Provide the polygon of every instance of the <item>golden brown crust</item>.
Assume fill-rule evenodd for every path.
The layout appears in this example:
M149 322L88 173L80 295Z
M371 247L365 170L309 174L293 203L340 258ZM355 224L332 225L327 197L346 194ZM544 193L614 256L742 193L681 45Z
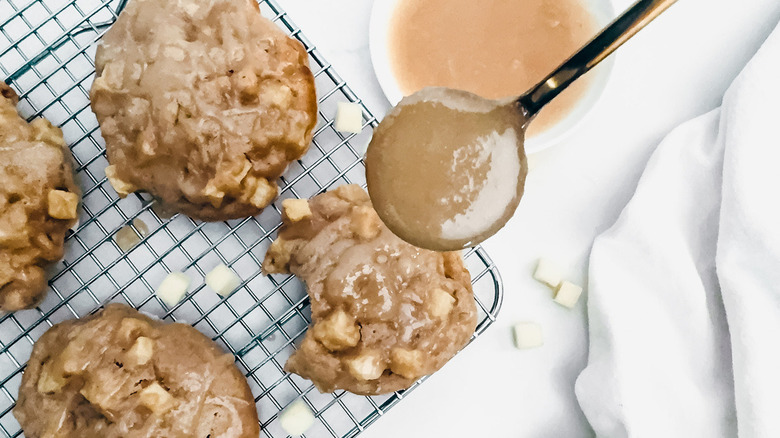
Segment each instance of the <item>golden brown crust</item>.
M168 324L145 316L125 305L111 304L96 315L84 319L66 321L52 327L36 343L22 379L18 401L14 413L27 437L161 437L174 438L195 437L256 438L260 431L254 400L245 378L235 366L233 356L225 353L212 341L190 326L182 324Z
M64 238L68 230L75 222L75 212L80 192L74 181L71 152L66 145L61 131L44 119L37 119L28 124L16 111L17 96L9 86L0 81L0 163L0 311L13 311L33 307L42 299L46 288L45 268L63 257ZM72 203L66 211L55 212L54 216L65 218L57 220L50 215L50 193L53 189L66 196L54 196L59 203L66 199Z
M308 66L308 54L300 43L284 34L275 24L260 15L257 2L252 0L133 0L98 45L96 57L97 76L91 90L92 108L99 120L114 178L111 183L121 183L120 197L125 191L144 190L159 198L168 208L201 220L223 220L256 215L276 197L276 180L291 162L301 157L307 150L317 118L317 107L313 76Z
M343 389L360 394L381 394L407 388L420 378L438 370L468 342L476 326L476 308L468 272L459 253L439 253L413 247L392 234L378 218L365 191L358 186L348 185L314 197L309 202L310 214L298 214L303 210L299 204L288 203L295 222L283 211L284 226L264 258L263 269L266 273L292 272L306 283L311 302L313 323L297 351L288 360L284 369L310 379L323 392Z

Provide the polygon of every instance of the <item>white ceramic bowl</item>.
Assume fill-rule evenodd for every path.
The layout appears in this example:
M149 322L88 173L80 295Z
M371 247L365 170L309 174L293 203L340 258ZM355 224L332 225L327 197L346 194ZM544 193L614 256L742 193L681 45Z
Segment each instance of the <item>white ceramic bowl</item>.
M397 104L404 96L393 73L389 54L388 41L390 22L396 6L401 0L375 0L370 20L369 43L372 63L379 83L385 95L392 105ZM593 108L605 89L612 69L612 57L610 57L594 69L592 83L585 94L567 116L537 135L526 140L525 149L528 154L537 152L559 143L581 123L589 112ZM615 15L611 0L585 0L600 28L611 22Z

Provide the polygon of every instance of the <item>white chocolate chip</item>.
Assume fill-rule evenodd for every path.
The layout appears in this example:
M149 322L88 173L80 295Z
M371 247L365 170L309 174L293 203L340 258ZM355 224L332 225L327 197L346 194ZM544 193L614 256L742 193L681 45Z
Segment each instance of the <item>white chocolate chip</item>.
M224 264L219 264L206 275L205 279L205 283L219 295L223 297L230 296L240 284L241 280L236 273Z
M362 130L362 109L360 105L354 103L342 102L338 102L337 107L337 112L335 122L335 129L338 131L350 133L360 133Z
M552 288L558 287L562 279L561 269L553 262L545 258L540 258L533 276L536 280L547 285Z
M571 309L575 306L583 290L582 287L567 281L562 281L555 291L554 300L557 303L563 306Z
M543 338L541 326L534 322L521 322L514 325L513 330L515 346L519 349L527 349L539 347L543 345Z
M191 280L187 275L181 272L173 272L168 274L156 290L156 295L166 304L170 307L172 307L179 303L185 295L190 284Z
M295 436L299 436L306 432L313 424L315 417L304 401L299 399L291 404L281 412L279 419L281 427L288 435Z

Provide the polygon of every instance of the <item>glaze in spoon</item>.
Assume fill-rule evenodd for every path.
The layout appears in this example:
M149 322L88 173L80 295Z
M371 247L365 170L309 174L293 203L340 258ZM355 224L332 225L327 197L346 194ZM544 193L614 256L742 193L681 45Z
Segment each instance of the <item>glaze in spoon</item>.
M523 146L525 130L538 112L569 85L600 62L677 0L639 0L545 79L518 98L490 100L465 91L436 87L426 88L401 100L377 127L368 148L365 161L368 190L374 207L385 224L399 237L419 247L442 251L458 250L481 242L496 233L511 218L523 194L527 165Z

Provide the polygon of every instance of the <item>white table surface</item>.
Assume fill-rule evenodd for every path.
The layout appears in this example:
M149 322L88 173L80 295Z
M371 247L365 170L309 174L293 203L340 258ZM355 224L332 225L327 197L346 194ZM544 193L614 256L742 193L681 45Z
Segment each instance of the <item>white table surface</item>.
M571 280L587 285L588 256L594 237L612 225L631 196L647 160L659 141L677 124L718 106L725 90L780 19L780 0L682 0L618 51L612 77L603 97L575 135L555 147L531 157L525 196L512 222L484 245L502 272L506 298L498 320L486 333L365 432L365 438L394 437L585 437L593 434L579 408L572 387L587 360L588 342L585 299L571 312L551 302L549 290L534 281L530 275L539 256L551 257L565 267ZM372 0L279 0L283 7L379 119L389 107L374 77L368 49L368 28ZM535 350L514 350L509 327L521 320L535 320L544 326L545 346ZM626 9L631 0L614 0L616 10Z

